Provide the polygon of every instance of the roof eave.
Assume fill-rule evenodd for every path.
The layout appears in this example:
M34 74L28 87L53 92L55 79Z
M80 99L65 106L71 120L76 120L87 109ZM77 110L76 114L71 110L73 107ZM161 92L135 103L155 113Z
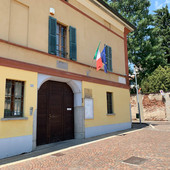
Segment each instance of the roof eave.
M127 25L127 29L129 26L131 28L130 31L133 31L137 28L135 26L128 21L120 14L106 3L102 0L97 0L97 2L98 2L106 8L114 15L115 15L126 24L124 25Z

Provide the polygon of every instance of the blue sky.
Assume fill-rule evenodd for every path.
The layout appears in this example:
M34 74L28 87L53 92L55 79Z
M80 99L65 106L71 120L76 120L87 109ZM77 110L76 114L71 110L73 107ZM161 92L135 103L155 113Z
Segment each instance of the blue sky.
M170 10L170 0L150 0L151 4L150 11L150 13L153 13L153 11L159 9L163 7L167 4L168 4L169 12Z

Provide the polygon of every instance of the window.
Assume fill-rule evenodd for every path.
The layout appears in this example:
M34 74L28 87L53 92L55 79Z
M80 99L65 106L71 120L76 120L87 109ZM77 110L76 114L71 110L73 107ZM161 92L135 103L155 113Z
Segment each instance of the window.
M59 56L65 58L67 58L67 51L66 47L67 41L67 27L66 27L62 25L57 22L56 18L54 18L50 16L49 19L49 39L48 52L51 54ZM69 26L69 49L70 53L69 55L70 59L76 61L77 59L77 51L76 34L76 28Z
M23 115L23 108L24 92L24 82L20 81L8 80L6 80L6 84L5 99L5 103L4 116L5 118L14 117L22 117Z
M107 70L112 72L112 50L110 46L106 45L106 58L107 66Z
M113 114L113 108L112 97L112 93L111 92L107 92L107 114Z
M67 55L66 50L66 27L58 23L57 23L56 38L56 55L61 57L66 58L66 53Z

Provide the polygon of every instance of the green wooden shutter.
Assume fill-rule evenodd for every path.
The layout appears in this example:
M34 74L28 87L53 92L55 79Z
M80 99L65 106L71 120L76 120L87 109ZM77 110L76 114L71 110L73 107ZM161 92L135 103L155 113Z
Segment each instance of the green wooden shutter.
M54 18L50 16L49 17L49 39L48 50L50 54L55 54L56 56L56 28L57 20Z
M110 63L109 67L109 71L112 71L112 49L113 48L109 47L109 65Z
M108 71L112 71L112 51L111 47L110 47L106 45L106 57L107 65L107 69Z
M76 28L70 26L69 29L69 33L70 47L70 59L76 61L77 59L77 51L76 36Z

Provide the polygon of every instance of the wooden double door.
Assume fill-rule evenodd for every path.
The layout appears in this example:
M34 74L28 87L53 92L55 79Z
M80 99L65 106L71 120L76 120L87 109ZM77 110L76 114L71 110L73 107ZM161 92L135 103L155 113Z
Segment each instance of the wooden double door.
M74 137L74 102L73 104L74 99L74 95L71 89L66 83L62 83L54 81L46 81L41 87L38 92L38 100L37 121L37 145L39 145L51 143L64 140L73 139Z

